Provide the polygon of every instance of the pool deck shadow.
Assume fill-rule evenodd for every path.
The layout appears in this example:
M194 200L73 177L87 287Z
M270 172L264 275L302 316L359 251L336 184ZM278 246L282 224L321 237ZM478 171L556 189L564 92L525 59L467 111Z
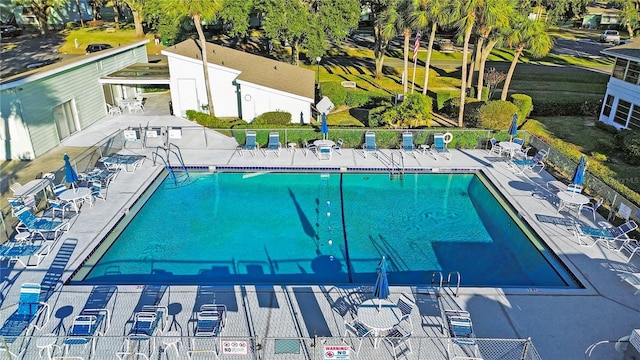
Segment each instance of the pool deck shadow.
M438 159L420 153L405 159L406 169L429 169L442 172L452 169L482 170L526 222L536 231L583 285L584 289L524 288L461 288L457 297L447 288L448 298L461 308L471 313L478 338L530 338L543 359L581 359L590 345L603 340L614 340L630 334L638 325L640 304L633 295L635 289L620 280L619 271L640 272L640 256L627 263L625 255L600 246L588 247L580 246L567 225L574 220L593 226L604 219L598 216L595 221L584 214L578 218L565 212L557 213L552 193L540 188L553 179L548 173L516 175L502 159L496 159L485 150L452 150L452 160ZM314 336L334 335L325 344L340 345L345 321L353 318L355 306L371 295L356 289L327 286L235 286L211 287L174 285L163 287L163 291L148 291L145 286L119 285L116 292L107 302L113 313L110 329L100 340L95 358L112 358L122 345L124 332L134 313L149 302L173 307L171 323L183 334L201 304L213 301L226 304L228 311L227 323L220 337L239 340L258 339L250 342L254 356L237 356L238 359L273 358L274 338L309 338ZM21 282L42 283L53 315L59 311L68 315L50 322L34 334L61 333L70 328L74 317L92 300L94 287L85 285L63 285L117 222L163 168L146 161L141 168L131 173L122 172L110 185L108 200L82 209L70 230L57 243L50 256L45 259L39 269L25 269L18 265L2 271L4 297L0 317L2 323L16 310ZM262 168L283 167L339 168L343 167L384 168L385 164L373 156L363 157L358 150L345 149L330 160L319 160L299 149L292 152L283 149L279 157L239 156L227 138L214 150L183 149L182 153L187 165L230 166ZM441 302L434 294L431 283L412 287L391 287L391 302L406 294L415 300L416 308L411 315L414 334L412 338L413 353L406 355L407 359L442 358L447 346L431 340L446 334L439 306ZM390 350L382 345L377 349L364 341L360 358L392 358ZM612 345L604 345L595 350L592 359L621 359L622 355L614 350ZM305 341L300 355L282 355L287 359L304 359L313 348L311 340ZM37 358L36 341L30 341L24 356ZM72 138L74 146L90 146L80 140ZM152 149L135 149L150 158ZM114 131L93 129L94 133L108 134ZM386 156L398 150L382 149ZM189 340L183 338L183 344L188 346Z

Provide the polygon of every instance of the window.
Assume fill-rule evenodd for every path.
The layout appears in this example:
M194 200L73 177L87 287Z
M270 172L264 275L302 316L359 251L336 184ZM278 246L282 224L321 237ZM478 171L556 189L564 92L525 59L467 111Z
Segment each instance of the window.
M638 84L638 80L640 79L640 63L634 62L630 62L628 68L626 75L624 80L633 84Z
M614 98L612 95L608 95L604 104L603 105L602 115L607 117L611 116L610 115L614 100Z
M77 131L77 123L74 100L70 100L53 108L53 116L56 127L59 140L62 140L66 138Z
M619 79L623 80L624 78L625 72L627 65L628 61L624 59L618 58L617 58L614 66L613 73L613 77Z
M633 129L640 130L640 105L638 105L634 104L632 110L631 115L629 121L628 128Z
M615 115L613 121L616 123L625 127L627 127L627 121L631 107L631 103L627 101L621 100L619 100Z

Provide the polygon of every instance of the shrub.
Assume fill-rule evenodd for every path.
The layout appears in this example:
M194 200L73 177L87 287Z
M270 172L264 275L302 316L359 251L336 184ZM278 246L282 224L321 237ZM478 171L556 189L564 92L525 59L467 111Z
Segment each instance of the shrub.
M604 154L597 152L592 152L591 154L593 158L597 160L602 162L606 162L607 160L607 156Z
M595 116L599 114L602 107L602 100L588 100L581 104L580 110L582 115Z
M376 107L369 110L367 127L379 127L383 125L384 124L383 115L387 110L389 106L381 105L383 106Z
M478 127L488 129L493 129L497 130L509 128L510 124L513 119L513 115L519 111L516 105L506 101L489 101L478 110Z
M235 126L248 124L245 121L238 119L231 121L224 120L211 115L206 113L200 112L193 110L187 110L186 115L188 120L194 121L200 125L210 128L231 128Z
M358 107L362 106L366 104L370 101L370 93L365 91L353 89L346 91L345 104L352 107Z
M436 93L436 102L437 110L439 111L446 107L448 101L454 98L458 98L459 100L460 92L460 91L456 89L446 89L444 90L438 90Z
M512 94L511 97L511 101L518 109L518 114L519 120L523 121L529 116L533 109L533 105L532 98L525 94Z
M383 116L385 123L398 127L405 128L425 126L430 126L432 105L433 100L429 97L418 93L408 94L402 103L386 112Z
M259 125L280 125L278 126L291 125L292 123L292 117L291 113L283 111L274 111L272 112L267 112L262 114L255 118L252 124Z
M346 89L342 86L340 82L324 82L320 84L320 92L322 96L327 96L332 102L336 107L342 105L346 104L347 93Z
M478 101L488 101L490 90L487 86L482 88L481 100ZM469 90L468 100L467 101L471 100L471 98L475 99L477 102L476 95L477 97L476 92L477 88L472 86Z
M625 134L622 144L622 149L626 156L627 162L631 165L640 165L640 134L636 131L632 131L626 130L621 132Z

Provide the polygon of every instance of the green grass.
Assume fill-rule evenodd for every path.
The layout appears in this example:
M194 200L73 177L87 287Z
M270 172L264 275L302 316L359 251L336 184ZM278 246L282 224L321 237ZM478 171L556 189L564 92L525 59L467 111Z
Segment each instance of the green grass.
M94 43L104 43L112 45L114 47L134 43L146 39L150 40L146 47L149 54L159 53L162 47L154 44L153 34L146 34L144 38L135 38L135 31L132 29L120 29L111 33L106 31L106 25L105 27L87 28L88 27L62 31L65 37L66 43L60 47L59 52L63 54L84 54L87 45ZM77 39L78 47L74 47Z

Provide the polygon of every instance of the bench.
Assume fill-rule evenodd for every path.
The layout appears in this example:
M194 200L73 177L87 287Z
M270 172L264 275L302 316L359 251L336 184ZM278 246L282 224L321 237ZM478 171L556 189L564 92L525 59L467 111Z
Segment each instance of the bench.
M355 81L342 81L341 84L344 88L356 88L357 86Z
M107 27L105 31L108 33L115 33L116 29L112 27Z

